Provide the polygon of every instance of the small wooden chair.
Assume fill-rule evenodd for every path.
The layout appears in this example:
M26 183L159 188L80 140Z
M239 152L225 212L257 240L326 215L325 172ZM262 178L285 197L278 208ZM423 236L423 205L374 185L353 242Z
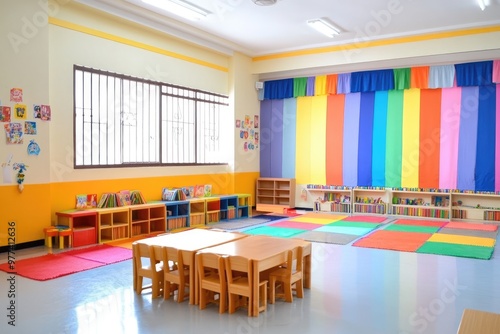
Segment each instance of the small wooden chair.
M225 258L226 272L228 284L229 314L234 313L238 307L247 307L248 311L248 316L252 316L252 283L251 279L252 275L252 269L251 262L249 259L239 256L227 256ZM259 312L265 311L267 307L267 280L259 282Z
M186 289L186 286L189 286L189 267L185 266L183 260L182 251L172 247L162 247L162 256L164 272L163 285L164 299L168 299L171 294L177 289L177 301L180 302L184 301L185 297L190 295L185 293Z
M133 264L135 267L135 275L134 280L135 284L134 288L137 294L141 294L142 290L150 288L152 289L152 298L156 298L160 296L162 291L163 277L164 273L163 268L163 263L157 260L154 254L154 246L151 246L136 242L132 244L133 250ZM151 279L152 283L151 285L143 286L143 278L145 277Z
M224 313L226 309L227 289L224 267L224 259L219 255L211 253L197 253L196 256L197 269L199 280L199 309L205 309L208 302L219 303L219 313ZM218 299L214 298L218 294Z
M295 283L295 288L298 298L303 298L303 269L302 271L303 264L302 247L297 247L287 252L287 264L269 274L270 288L270 303L273 304L277 295L280 297L284 297L285 301L291 303L293 300L292 291L292 287ZM276 291L276 282L281 282L284 292L277 294Z

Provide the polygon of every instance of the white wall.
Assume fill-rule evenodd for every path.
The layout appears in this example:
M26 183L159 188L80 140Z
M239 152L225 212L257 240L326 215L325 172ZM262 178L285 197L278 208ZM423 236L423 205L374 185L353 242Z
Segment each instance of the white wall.
M124 22L80 5L67 4L61 6L51 21L49 38L50 76L50 99L57 114L52 123L51 142L52 147L51 180L55 182L150 176L204 174L211 173L227 173L236 165L245 165L245 170L258 171L258 164L241 164L234 162L229 166L177 167L129 168L73 170L73 65L76 64L189 87L224 94L231 94L254 84L254 78L248 74L250 70L250 58L240 55L238 63L245 64L234 67L229 57L192 46L148 29L143 29L133 24ZM239 98L232 97L231 116L235 109L242 113L259 114L259 105L256 96L248 95L242 92ZM232 153L234 140L233 136L234 122L230 120L227 132L228 150Z
M0 8L0 59L1 72L0 83L0 100L2 106L10 106L12 110L11 121L20 123L24 126L24 121L35 121L37 125L37 135L24 135L23 144L7 144L3 125L7 123L0 123L0 164L5 162L8 156L13 155L12 162L25 163L28 167L25 176L25 183L49 183L48 169L49 171L50 151L49 133L53 123L33 119L33 104L50 104L48 83L49 73L49 66L47 8L42 2L30 0L17 0L15 1L0 1ZM14 117L14 107L16 103L10 101L10 89L15 88L23 88L23 102L27 107L27 118L19 120ZM29 156L26 149L31 139L40 145L41 151L40 156ZM9 171L15 183L15 173L10 166ZM0 185L6 185L1 181Z

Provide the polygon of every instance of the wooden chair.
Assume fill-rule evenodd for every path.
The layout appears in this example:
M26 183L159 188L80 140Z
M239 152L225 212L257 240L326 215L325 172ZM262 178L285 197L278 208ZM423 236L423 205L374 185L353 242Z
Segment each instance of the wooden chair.
M173 292L177 289L177 301L180 302L184 301L185 297L190 295L185 293L186 289L186 286L189 286L189 267L184 266L183 260L182 251L171 247L162 247L162 257L164 272L163 285L164 299L168 299Z
M303 274L302 270L303 264L302 247L297 247L287 252L287 264L269 274L270 288L270 303L273 304L277 295L280 297L284 297L285 301L291 303L293 300L292 291L292 287L295 283L295 288L298 298L303 298ZM276 294L276 282L281 282L283 293Z
M252 275L252 267L251 262L249 259L239 256L227 256L225 259L225 263L228 286L229 312L230 314L235 312L237 308L242 306L248 308L248 316L252 316L252 283L251 279ZM265 311L267 307L267 285L268 281L264 280L259 282L259 312Z
M224 259L219 255L211 253L196 253L197 273L199 280L199 309L205 309L208 302L219 303L219 313L224 313L226 309L227 291L227 287L224 269ZM215 298L218 294L218 299Z
M132 243L133 251L133 264L135 268L135 277L134 275L135 290L137 294L141 294L142 290L150 288L152 289L152 298L156 298L159 297L162 291L163 278L164 274L162 262L157 260L154 254L154 247L145 244L137 243ZM151 279L152 283L149 285L143 286L143 278L145 277Z

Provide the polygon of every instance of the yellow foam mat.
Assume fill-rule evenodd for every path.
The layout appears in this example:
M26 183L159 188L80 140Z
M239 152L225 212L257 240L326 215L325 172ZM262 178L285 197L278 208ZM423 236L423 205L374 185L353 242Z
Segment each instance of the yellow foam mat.
M296 217L292 219L290 219L290 221L306 223L321 224L329 224L336 221L340 220L340 219L335 217L327 218L319 218L305 217L299 216L301 217Z
M428 241L457 244L470 245L489 247L494 247L496 240L491 238L487 238L468 236L454 235L434 233L428 240Z

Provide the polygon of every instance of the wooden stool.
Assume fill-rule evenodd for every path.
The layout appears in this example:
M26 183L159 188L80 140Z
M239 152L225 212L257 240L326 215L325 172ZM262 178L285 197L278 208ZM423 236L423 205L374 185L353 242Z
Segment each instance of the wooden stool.
M45 245L48 247L52 248L52 238L54 237L58 237L59 235L59 230L53 227L47 227L49 228L44 228L45 238Z
M68 247L71 247L72 245L72 229L65 229L61 230L58 230L59 242L59 249L64 249L65 241L64 237L68 237Z

